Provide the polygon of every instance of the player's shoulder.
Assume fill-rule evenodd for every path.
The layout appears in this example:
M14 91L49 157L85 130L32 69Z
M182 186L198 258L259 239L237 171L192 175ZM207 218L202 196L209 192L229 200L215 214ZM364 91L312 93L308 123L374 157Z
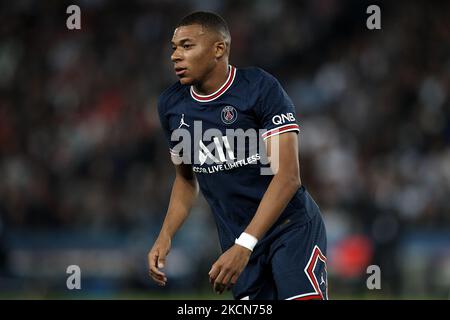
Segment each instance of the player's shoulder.
M278 80L274 76L267 71L260 67L254 66L248 66L250 67L239 68L239 72L241 73L242 78L250 82L255 83L261 84L262 83L270 83Z
M178 81L177 81L167 88L159 95L158 100L158 107L159 111L164 111L168 106L173 105L178 101L183 98L183 96L186 90L185 86L184 86Z
M265 70L259 67L251 66L253 67L248 67L239 69L241 73L240 78L247 83L248 89L249 94L248 99L257 101L255 100L261 99L262 96L267 96L273 88L280 88L281 86L278 80L272 74Z

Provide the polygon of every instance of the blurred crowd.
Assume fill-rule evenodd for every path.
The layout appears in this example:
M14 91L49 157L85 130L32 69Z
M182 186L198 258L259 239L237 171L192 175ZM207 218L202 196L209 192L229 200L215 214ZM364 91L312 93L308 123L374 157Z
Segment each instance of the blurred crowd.
M322 209L331 241L349 233L363 233L375 247L375 260L379 251L388 258L403 232L417 229L450 230L450 104L450 30L448 19L450 4L413 1L381 3L381 30L366 29L368 2L327 0L309 1L183 1L167 0L145 1L86 1L25 1L1 2L0 8L0 230L33 229L78 229L127 231L134 228L159 227L167 206L174 174L156 110L156 99L163 89L176 81L170 60L172 28L187 13L200 9L218 12L228 21L232 37L231 63L238 68L252 65L261 67L277 77L295 103L300 127L300 156L302 180ZM68 30L66 7L75 3L81 7L81 30ZM199 206L207 213L208 207L200 201Z

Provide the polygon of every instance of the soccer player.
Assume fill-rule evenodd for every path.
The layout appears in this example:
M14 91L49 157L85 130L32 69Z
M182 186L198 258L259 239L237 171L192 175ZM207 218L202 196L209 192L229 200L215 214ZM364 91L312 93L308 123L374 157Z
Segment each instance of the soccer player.
M148 255L150 277L163 287L168 279L162 270L171 247L171 240L188 215L200 188L214 215L223 253L211 267L209 278L215 292L220 293L230 288L235 299L327 299L326 232L318 206L301 183L298 154L298 137L299 127L296 122L294 105L277 80L270 74L257 67L237 68L229 64L231 38L226 22L217 14L206 12L195 12L183 18L175 29L172 39L173 52L171 58L178 81L162 93L158 101L158 110L162 127L167 137L176 172L167 213L158 237ZM243 144L236 143L238 137L251 129L261 131L257 145L264 145L267 158L272 160L273 175L263 174L264 157L250 140ZM230 132L241 132L233 136Z

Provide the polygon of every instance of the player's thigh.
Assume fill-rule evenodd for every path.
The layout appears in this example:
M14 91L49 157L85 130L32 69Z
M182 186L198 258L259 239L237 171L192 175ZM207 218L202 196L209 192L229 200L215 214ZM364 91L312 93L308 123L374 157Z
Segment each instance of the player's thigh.
M272 274L271 266L268 262L267 256L263 255L255 259L251 259L233 287L232 292L235 299L254 300L270 300L277 299L275 283Z
M271 260L273 274L277 289L278 299L328 299L327 288L326 249L327 244L325 228L320 214L318 214L308 223L300 227L293 229L282 235L279 244L273 254Z

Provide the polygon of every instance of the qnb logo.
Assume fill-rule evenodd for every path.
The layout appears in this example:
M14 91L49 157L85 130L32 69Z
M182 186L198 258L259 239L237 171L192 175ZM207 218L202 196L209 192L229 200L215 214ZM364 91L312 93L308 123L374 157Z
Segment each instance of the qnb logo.
M202 140L199 140L199 161L201 166L209 159L214 163L223 163L227 161L235 160L236 159L232 149L230 146L227 135L220 137L214 137L213 142L209 145L211 145L215 148L217 157L213 155L209 148L204 144ZM224 147L226 151L225 155ZM228 160L227 158L228 155Z
M277 125L281 125L285 123L286 122L294 122L295 120L293 113L288 113L284 114L278 115L273 116L272 120L273 124Z

